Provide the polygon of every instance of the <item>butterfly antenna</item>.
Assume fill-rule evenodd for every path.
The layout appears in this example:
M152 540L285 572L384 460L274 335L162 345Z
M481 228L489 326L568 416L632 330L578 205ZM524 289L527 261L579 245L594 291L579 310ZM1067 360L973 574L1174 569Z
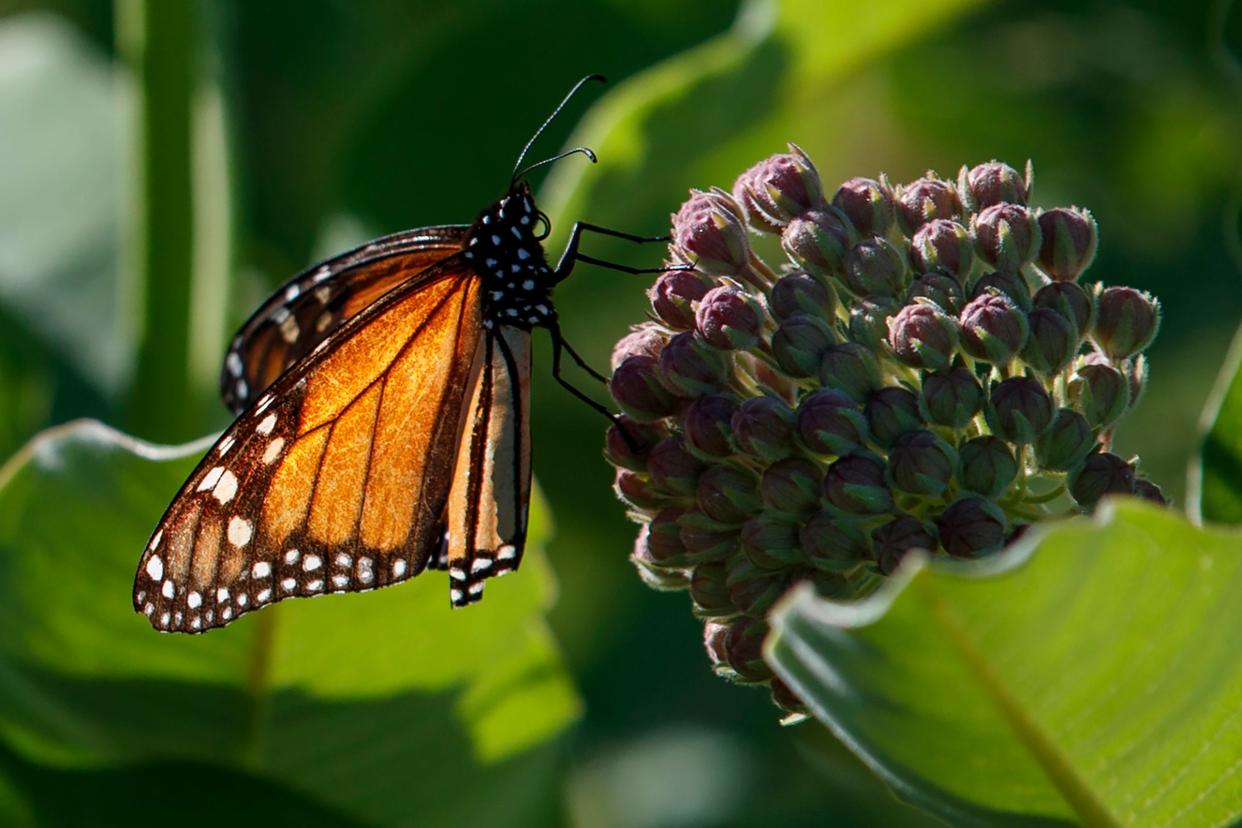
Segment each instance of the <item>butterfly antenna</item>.
M591 74L579 80L564 97L527 142L523 148L514 166L514 171L511 181L511 187L526 171L540 165L534 165L526 170L522 170L522 164L529 150L534 143L583 85L591 81L606 82L606 78L599 74ZM588 155L594 162L594 155L587 150ZM556 159L549 159L546 163Z
M572 155L581 153L590 159L591 163L597 163L597 158L594 152L590 148L583 146L579 146L561 153L555 156L529 165L516 174L513 180L518 180L537 168L550 164Z

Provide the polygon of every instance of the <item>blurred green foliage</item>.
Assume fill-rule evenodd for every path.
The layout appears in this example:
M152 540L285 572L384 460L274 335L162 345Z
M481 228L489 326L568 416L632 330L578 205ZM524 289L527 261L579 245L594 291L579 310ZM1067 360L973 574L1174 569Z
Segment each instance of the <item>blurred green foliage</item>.
M1178 499L1201 408L1241 308L1240 15L1227 4L924 1L877 4L570 0L340 3L184 3L181 34L193 54L161 52L172 43L133 30L136 3L95 0L0 0L0 452L11 453L40 428L79 416L99 417L146 438L180 443L227 422L213 385L224 341L270 288L318 256L378 233L427 224L465 222L503 188L515 153L566 87L585 72L602 71L614 82L595 104L575 103L543 140L548 154L573 134L601 152L596 168L571 159L554 169L539 198L555 224L554 251L573 219L658 234L689 187L731 186L735 174L792 139L818 160L825 183L886 171L896 182L989 159L1036 162L1036 205L1088 205L1102 224L1096 274L1161 296L1166 324L1151 354L1152 388L1118 435L1119 451L1142 453L1144 470ZM506 760L505 779L534 778L523 796L471 772L467 754L432 737L419 750L442 758L436 804L451 791L537 823L557 818L579 826L918 824L925 818L897 803L863 765L820 728L779 729L764 695L725 685L708 672L696 624L681 601L643 589L625 558L632 539L599 456L601 421L548 381L542 341L536 348L535 465L558 527L546 550L561 588L548 620L586 707L568 735ZM144 807L173 806L212 786L247 797L253 778L166 755L137 755L102 771L7 737L0 753L0 813L74 825L82 815L53 793L70 783L101 802L96 815L132 819L123 791L160 788ZM643 281L583 266L557 295L567 337L597 365L644 308ZM191 170L163 197L192 205L189 219L156 211L150 142L188 133ZM191 102L180 126L141 106L133 68L186 66L179 86ZM142 483L144 511L106 546L133 550L180 478L172 466ZM288 817L333 824L345 812L301 798L297 784L265 782L264 798ZM452 632L447 610L389 643L396 649ZM163 221L185 233L157 257L140 234ZM591 254L625 262L659 254L591 239ZM494 586L485 605L535 588L527 571ZM36 530L6 514L5 559ZM425 698L400 715L415 730L436 714ZM121 688L87 673L80 689L114 695ZM139 617L131 618L125 641L151 635ZM82 728L60 707L47 726ZM107 598L128 602L119 574ZM332 754L313 758L333 771ZM186 642L157 640L169 652Z

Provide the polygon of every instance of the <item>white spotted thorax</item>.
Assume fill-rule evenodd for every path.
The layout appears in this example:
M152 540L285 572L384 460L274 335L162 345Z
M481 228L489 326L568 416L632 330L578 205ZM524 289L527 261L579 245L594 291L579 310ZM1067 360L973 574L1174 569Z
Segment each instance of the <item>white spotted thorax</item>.
M483 325L489 329L501 324L526 329L547 325L555 320L555 311L549 296L556 277L544 254L540 237L535 233L536 224L546 221L536 210L527 183L521 182L481 214L468 233L463 254L483 280Z

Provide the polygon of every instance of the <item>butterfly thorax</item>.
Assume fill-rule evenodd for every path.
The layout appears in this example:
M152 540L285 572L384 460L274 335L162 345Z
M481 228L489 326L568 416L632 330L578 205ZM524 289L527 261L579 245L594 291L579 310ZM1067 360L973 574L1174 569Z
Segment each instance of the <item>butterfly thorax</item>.
M550 298L555 276L545 257L536 226L543 220L535 207L527 186L523 182L483 212L468 231L463 254L484 281L484 326L490 329L498 325L507 325L526 329L547 324L555 319L555 310Z

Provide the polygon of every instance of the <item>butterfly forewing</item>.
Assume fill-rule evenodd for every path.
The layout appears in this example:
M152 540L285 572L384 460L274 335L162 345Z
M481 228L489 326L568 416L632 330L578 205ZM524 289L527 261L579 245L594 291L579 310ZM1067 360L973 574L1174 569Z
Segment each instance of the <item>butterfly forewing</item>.
M459 251L468 228L464 226L442 226L403 232L378 239L305 270L281 287L251 316L234 339L227 354L221 376L221 394L226 404L235 415L249 406L287 369L310 353L353 316L357 315L391 290Z
M134 604L159 629L195 632L223 625L247 611L288 597L370 589L404 580L420 571L440 545L470 381L483 335L479 279L455 255L392 291L347 322L283 375L228 429L191 476L162 519L141 559L135 583Z

